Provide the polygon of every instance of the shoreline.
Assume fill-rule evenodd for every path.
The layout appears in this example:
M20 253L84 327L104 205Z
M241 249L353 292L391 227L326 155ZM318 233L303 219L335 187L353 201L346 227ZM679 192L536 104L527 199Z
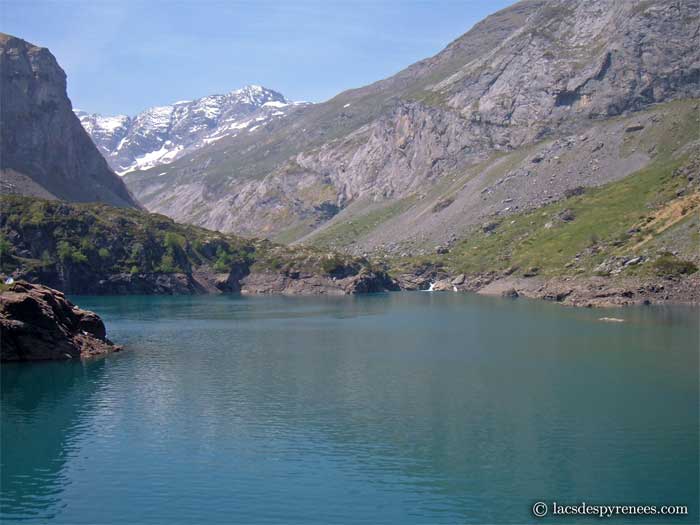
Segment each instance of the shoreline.
M188 286L188 276L184 274L161 275L157 280L159 287L143 287L141 280L120 280L120 286L99 286L96 290L76 289L31 279L32 283L53 287L69 295L123 296L134 295L217 295L238 294L249 297L270 295L291 296L341 296L394 291L419 291L475 293L484 296L537 299L574 307L617 307L637 305L700 305L700 272L681 278L593 277L546 277L542 276L520 277L498 274L450 275L440 271L432 271L419 274L404 274L389 276L381 273L363 272L357 275L339 279L311 274L299 273L253 272L240 281L237 286L222 286L224 275L217 276L219 283L211 277L203 279L201 274L192 279L199 286Z
M552 302L571 307L618 307L640 305L677 305L696 306L700 305L700 272L697 273L683 278L659 278L645 279L641 278L577 277L525 277L478 275L467 276L462 274L454 277L445 275L434 275L432 279L421 276L403 275L397 278L401 290L426 290L431 287L433 292L469 292L487 296L536 299Z

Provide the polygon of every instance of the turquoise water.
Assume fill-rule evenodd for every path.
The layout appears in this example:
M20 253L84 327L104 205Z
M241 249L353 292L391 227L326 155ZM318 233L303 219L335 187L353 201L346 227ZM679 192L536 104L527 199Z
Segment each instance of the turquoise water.
M690 505L688 517L629 519L638 523L698 522L698 310L685 308L636 308L603 311L566 308L546 303L417 292L340 298L142 297L79 297L76 302L103 315L112 339L127 346L127 351L89 362L2 365L2 458L0 513L3 522L92 524L109 523L531 523L533 502ZM600 316L624 317L625 323L602 323ZM579 523L571 518L540 522Z

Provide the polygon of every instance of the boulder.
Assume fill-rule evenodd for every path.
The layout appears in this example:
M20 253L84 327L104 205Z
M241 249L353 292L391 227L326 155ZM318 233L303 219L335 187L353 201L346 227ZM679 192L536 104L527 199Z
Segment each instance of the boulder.
M453 286L449 280L445 279L446 280L441 280L434 283L432 287L432 291L453 291L454 287Z
M531 267L523 273L523 277L529 278L530 277L534 277L538 275L539 273L539 268L537 267Z
M466 278L465 274L461 274L452 279L451 284L456 286L464 284Z
M418 275L406 273L396 276L396 280L398 285L401 290L407 290L411 291L418 290L425 290L429 288L430 284L430 279L423 275Z
M0 295L0 361L58 360L89 357L121 350L121 346L115 345L106 338L106 332L104 324L98 315L93 312L80 309L65 298L62 292L45 286L18 281L6 287Z

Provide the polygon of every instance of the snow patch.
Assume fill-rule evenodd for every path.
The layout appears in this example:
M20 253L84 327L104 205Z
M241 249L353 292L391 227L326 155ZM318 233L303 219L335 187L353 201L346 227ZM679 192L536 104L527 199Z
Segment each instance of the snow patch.
M289 104L283 102L277 101L268 101L270 102L266 102L261 106L264 107L269 107L280 108L288 106Z

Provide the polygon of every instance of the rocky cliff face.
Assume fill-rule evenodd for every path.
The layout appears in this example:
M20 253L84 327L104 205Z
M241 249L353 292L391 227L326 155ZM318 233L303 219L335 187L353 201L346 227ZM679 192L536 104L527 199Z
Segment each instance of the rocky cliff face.
M170 162L207 145L216 142L225 136L234 136L239 133L253 131L263 123L283 116L304 103L290 103L278 92L256 85L250 85L223 95L212 95L192 101L180 101L169 105L150 108L133 117L123 115L103 116L75 110L82 124L110 165L117 173L122 174L135 170L144 170Z
M66 299L63 293L48 287L24 282L15 282L4 289L0 295L0 335L2 342L0 346L0 361L60 360L89 357L121 350L120 346L115 345L107 338L104 323L95 313L80 309Z
M241 137L228 137L162 169L130 174L126 181L148 208L188 222L228 231L268 236L285 241L313 241L344 221L356 232L336 239L337 245L347 247L369 228L395 240L412 236L411 219L419 215L415 202L450 201L456 182L476 178L482 182L467 187L471 194L453 226L455 236L497 210L507 213L540 205L549 196L555 198L575 186L596 186L641 169L652 157L639 151L628 160L628 152L620 150L626 131L605 127L659 103L700 96L700 60L694 43L699 32L698 1L667 2L659 0L641 2L528 0L488 17L437 55L420 62L390 78L305 109ZM532 177L514 177L512 162L502 163L502 155L522 151L521 159L510 158L524 175L536 165L525 158L536 147L551 158L560 156L549 149L553 140L556 149L567 143L581 154L553 174L547 173L547 186L530 192ZM582 160L594 146L581 143L604 129L609 131L606 163L579 176ZM507 206L510 194L484 207L480 192L488 196L489 177L509 179L513 195L533 195L516 206ZM385 220L403 214L406 220L392 229L384 228ZM445 227L431 221L436 227L420 234L427 238L441 235ZM361 251L377 244L360 242L353 249Z
M138 206L120 178L113 173L88 136L73 113L66 91L66 75L49 51L8 35L0 34L0 107L1 131L0 152L1 192L27 194L83 202L102 202L120 206Z

